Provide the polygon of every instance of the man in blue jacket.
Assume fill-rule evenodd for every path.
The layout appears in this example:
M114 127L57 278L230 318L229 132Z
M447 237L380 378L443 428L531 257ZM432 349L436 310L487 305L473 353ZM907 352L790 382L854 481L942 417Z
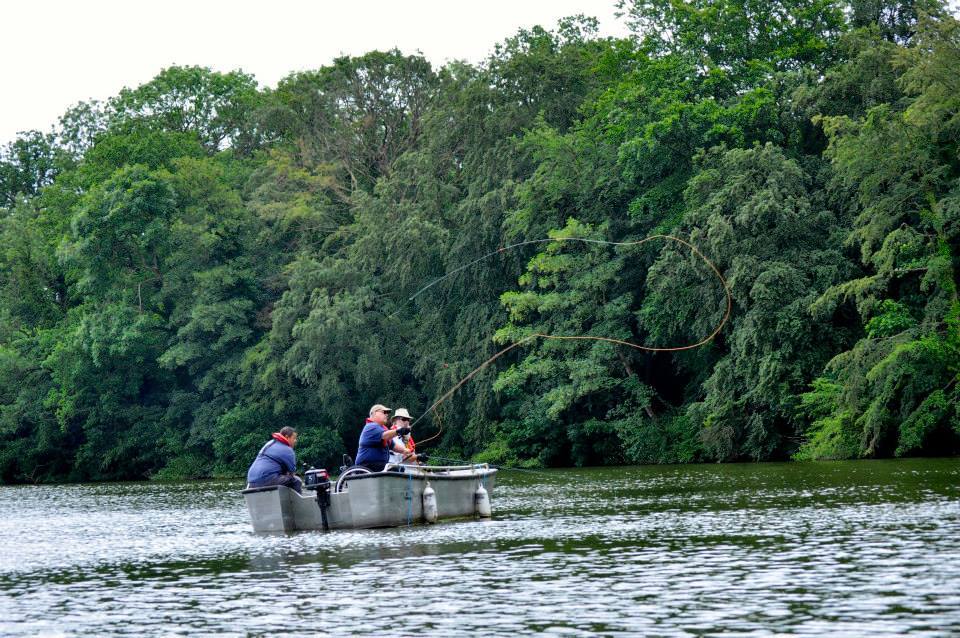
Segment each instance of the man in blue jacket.
M375 472L383 471L392 450L405 454L409 453L401 442L394 439L399 435L410 434L410 427L405 427L394 430L387 427L388 416L391 409L379 404L372 406L359 439L358 450L355 461L356 465L362 465Z
M247 472L248 488L282 485L295 490L302 493L302 481L295 475L296 457L293 449L297 441L297 432L291 427L284 427L277 433L273 433L271 439L261 449Z

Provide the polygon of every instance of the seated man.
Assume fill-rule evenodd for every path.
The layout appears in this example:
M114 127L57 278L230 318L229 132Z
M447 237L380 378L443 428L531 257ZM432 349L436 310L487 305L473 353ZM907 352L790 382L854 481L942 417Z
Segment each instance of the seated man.
M356 464L364 466L375 472L382 472L388 460L392 449L407 454L406 448L394 441L395 436L409 434L411 428L401 428L397 430L393 430L387 427L387 416L391 409L377 403L370 410L359 440Z
M248 488L263 487L278 485L282 485L302 493L302 481L295 475L296 459L293 449L297 441L297 433L292 427L284 427L277 433L272 433L272 439L263 446L249 469L247 474Z

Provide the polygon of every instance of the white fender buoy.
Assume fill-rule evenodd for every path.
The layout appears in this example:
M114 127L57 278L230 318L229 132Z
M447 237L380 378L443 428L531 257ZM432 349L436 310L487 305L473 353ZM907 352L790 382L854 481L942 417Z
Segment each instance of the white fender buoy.
M476 510L480 517L484 518L488 518L492 516L492 512L488 493L481 482L475 494L475 498Z
M422 495L423 514L424 518L427 523L432 523L436 522L438 515L438 511L436 495L434 489L430 485L428 481Z

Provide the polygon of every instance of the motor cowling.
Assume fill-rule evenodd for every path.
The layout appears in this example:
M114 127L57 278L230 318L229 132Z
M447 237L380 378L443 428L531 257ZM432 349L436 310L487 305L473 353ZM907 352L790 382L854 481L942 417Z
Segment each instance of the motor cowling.
M321 468L319 469L312 468L304 473L304 484L307 490L317 490L319 485L325 484L329 485L330 481L330 477L328 471Z

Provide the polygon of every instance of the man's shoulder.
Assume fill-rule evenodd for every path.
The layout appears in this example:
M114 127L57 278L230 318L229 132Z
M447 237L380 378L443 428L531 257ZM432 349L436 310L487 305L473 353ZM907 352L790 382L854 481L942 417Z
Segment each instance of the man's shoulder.
M367 422L364 426L361 432L361 437L373 438L374 437L380 437L381 426L374 422Z

